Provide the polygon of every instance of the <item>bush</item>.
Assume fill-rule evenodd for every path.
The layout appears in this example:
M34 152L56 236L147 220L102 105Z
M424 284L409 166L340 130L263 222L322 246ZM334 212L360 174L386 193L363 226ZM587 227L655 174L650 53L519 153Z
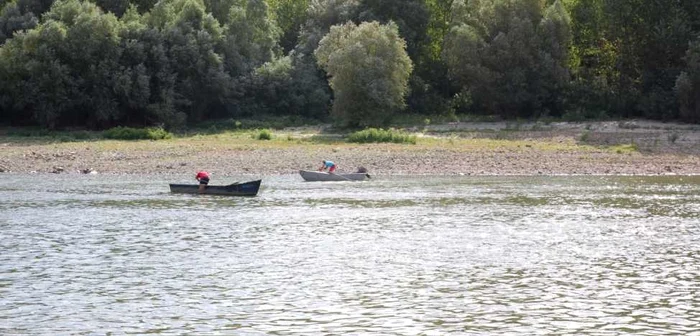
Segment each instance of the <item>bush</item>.
M173 137L172 133L167 131L162 128L147 128L141 129L126 127L120 127L115 127L105 131L104 130L103 137L108 139L127 140L131 140L148 139L152 140L169 139Z
M674 133L676 132L673 133L668 135L668 141L671 143L675 143L679 138L679 137L678 133Z
M348 136L348 141L358 143L405 143L416 144L416 136L408 134L404 132L393 130L388 130L372 128L369 128L364 130L355 132Z
M268 129L261 129L263 130L259 130L257 134L255 135L255 139L260 140L271 140L272 138L272 132Z

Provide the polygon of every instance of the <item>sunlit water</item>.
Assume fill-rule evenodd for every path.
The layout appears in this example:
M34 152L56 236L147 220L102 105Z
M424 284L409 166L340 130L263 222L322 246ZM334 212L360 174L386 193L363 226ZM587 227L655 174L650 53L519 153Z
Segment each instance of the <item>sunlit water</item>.
M169 194L167 183L195 181L190 176L158 177L35 175L4 175L0 187L0 335L116 334L333 335L414 335L533 334L612 335L634 333L645 335L669 334L684 335L700 334L700 177L376 177L368 182L303 182L299 176L248 176L211 182L219 184L263 177L262 193L253 198Z

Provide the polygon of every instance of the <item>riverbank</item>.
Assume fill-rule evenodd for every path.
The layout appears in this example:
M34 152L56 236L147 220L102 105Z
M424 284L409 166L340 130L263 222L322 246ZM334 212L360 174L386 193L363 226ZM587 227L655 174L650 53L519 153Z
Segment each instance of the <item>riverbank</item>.
M199 170L207 170L216 176L294 174L300 169L316 169L324 158L338 162L340 172L353 171L361 166L376 175L415 175L434 174L457 175L601 175L613 174L636 175L654 175L665 174L700 175L700 126L642 121L573 123L455 123L415 127L408 130L419 136L416 144L356 144L344 142L342 135L329 133L325 127L292 128L273 131L273 140L255 140L252 131L223 132L218 134L196 135L156 141L116 141L112 140L64 141L48 138L0 137L0 171L21 173L104 174L193 174Z

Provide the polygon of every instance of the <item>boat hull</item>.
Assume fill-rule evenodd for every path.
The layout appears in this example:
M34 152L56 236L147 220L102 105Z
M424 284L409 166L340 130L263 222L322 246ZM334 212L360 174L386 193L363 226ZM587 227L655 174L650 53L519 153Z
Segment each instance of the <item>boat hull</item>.
M240 183L235 183L230 185L222 186L208 185L202 194L230 196L256 196L259 190L261 180ZM169 184L171 193L176 193L199 194L199 185L185 184Z
M323 172L313 171L300 170L299 172L302 177L305 181L363 181L368 179L369 175L365 173L356 173L340 174Z

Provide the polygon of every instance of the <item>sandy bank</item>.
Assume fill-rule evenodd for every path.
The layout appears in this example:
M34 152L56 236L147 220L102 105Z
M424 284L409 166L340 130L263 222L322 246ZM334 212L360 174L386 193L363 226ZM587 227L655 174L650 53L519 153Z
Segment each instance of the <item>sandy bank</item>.
M416 145L396 144L349 144L342 141L315 141L316 129L291 129L274 131L275 137L272 141L253 140L247 133L237 133L189 137L158 141L115 141L57 142L50 139L0 138L0 170L22 173L51 172L70 174L92 171L102 174L191 174L203 169L222 176L247 174L256 175L293 174L300 169L316 169L324 158L339 163L339 171L352 171L362 165L375 175L452 174L475 175L606 174L652 175L663 174L700 175L700 125L667 124L643 121L630 122L540 124L534 123L459 123L429 126L413 129L420 137Z

